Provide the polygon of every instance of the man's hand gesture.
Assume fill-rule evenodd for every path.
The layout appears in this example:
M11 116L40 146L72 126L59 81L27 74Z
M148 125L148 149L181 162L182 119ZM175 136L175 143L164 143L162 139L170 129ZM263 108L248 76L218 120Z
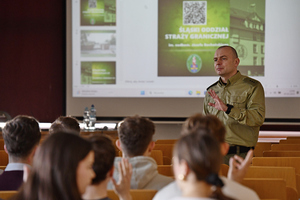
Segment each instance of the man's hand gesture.
M208 103L208 105L213 107L217 109L218 110L226 112L228 108L226 104L221 100L215 92L214 90L209 90L208 93L213 99L215 103Z

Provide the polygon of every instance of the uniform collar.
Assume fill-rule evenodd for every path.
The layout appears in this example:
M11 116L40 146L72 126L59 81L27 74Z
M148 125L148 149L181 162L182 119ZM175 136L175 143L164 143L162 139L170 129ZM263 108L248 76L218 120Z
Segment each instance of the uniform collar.
M233 84L237 82L240 78L242 76L240 72L238 70L237 73L235 75L228 79L227 84L223 83L223 81L222 81L220 76L219 81L219 83L217 83L221 86L224 86Z

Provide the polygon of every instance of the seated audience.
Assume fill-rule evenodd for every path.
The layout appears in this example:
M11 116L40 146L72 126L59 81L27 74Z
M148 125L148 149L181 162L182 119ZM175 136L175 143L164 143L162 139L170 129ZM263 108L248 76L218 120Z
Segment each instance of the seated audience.
M37 151L33 161L33 165L26 182L22 186L19 192L11 199L18 200L62 200L81 200L81 195L83 195L87 186L91 184L92 180L95 176L95 174L92 167L94 162L94 154L91 143L77 135L63 132L57 132L59 133L52 134L44 141Z
M96 176L92 181L92 184L87 187L86 191L83 196L83 199L89 200L90 199L105 200L109 200L107 192L107 186L110 180L114 181L113 182L115 191L118 195L121 200L126 200L131 199L130 192L130 186L131 172L132 174L131 167L130 163L124 172L125 173L120 173L119 181L117 184L113 178L115 153L115 148L113 145L112 140L107 137L103 135L96 135L89 138L89 140L92 144L93 149L95 154L95 160L93 166ZM124 167L126 163L124 159L122 160ZM119 165L119 169L121 169L121 165Z
M224 126L220 120L215 116L213 115L208 115L196 114L187 119L183 125L181 134L183 135L188 134L188 133L198 129L199 128L207 128L210 130L214 137L216 137L219 142L220 142L221 148L221 152L223 156L227 155L227 154L229 150L229 144L225 142L225 138L226 130ZM229 160L230 166L228 176L231 180L233 180L237 182L241 182L245 175L251 163L253 155L253 150L250 150L247 154L246 158L244 159L236 155L232 158Z
M233 157L230 161L231 164L228 175L229 178L224 177L220 177L223 181L225 185L222 189L223 193L234 199L254 200L258 200L259 198L256 193L252 190L242 185L237 182L242 180L247 170L251 163L253 152L254 151L250 150L247 155L244 161L241 157L234 157L239 161L237 162ZM210 134L215 138L216 138L219 143L222 156L226 155L230 146L225 142L225 136L226 130L224 126L220 120L216 116L210 115L195 114L188 118L183 124L181 134L183 135L187 135L200 129L208 129ZM169 199L173 197L180 196L181 192L175 182L172 182L161 190L155 195L154 200L160 200Z
M157 164L155 160L150 157L152 151L155 145L155 141L152 141L155 131L155 127L153 122L147 118L142 117L138 116L134 116L125 118L120 124L118 128L118 134L119 138L116 142L117 147L122 151L122 155L124 158L128 158L129 163L131 163L133 171L131 181L131 189L149 189L158 190L173 181L175 179L159 174L157 170ZM119 171L116 167L118 162L122 159L118 156L115 160L115 170L113 175L114 179L118 180L119 175ZM112 189L112 184L108 184L108 189Z
M188 134L179 139L174 148L173 167L175 178L178 185L182 192L181 196L172 198L172 200L203 200L211 200L215 199L226 200L232 199L223 194L221 187L223 187L223 182L218 175L223 158L221 154L220 145L218 141L211 135L207 129L199 129L194 132Z
M70 117L60 116L52 123L50 128L49 129L49 134L50 134L61 131L67 131L75 134L80 135L80 126L76 118Z
M4 140L4 150L8 153L9 163L2 174L0 176L0 190L16 190L20 187L23 182L23 169L24 165L28 165L28 166L32 164L33 157L38 146L41 136L39 125L36 119L32 117L19 115L13 119L7 122L4 128L2 133Z

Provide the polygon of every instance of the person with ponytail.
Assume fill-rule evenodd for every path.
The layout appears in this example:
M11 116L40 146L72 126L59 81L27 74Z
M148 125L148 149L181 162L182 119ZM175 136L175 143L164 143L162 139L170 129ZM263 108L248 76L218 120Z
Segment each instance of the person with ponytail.
M214 199L223 200L231 200L232 198L228 197L223 194L221 189L224 185L223 182L218 175L222 161L222 157L219 142L210 134L208 129L199 129L191 133L180 138L174 148L173 166L175 178L178 185L182 192L182 197L175 197L171 200L210 200Z
M242 180L252 160L253 150L250 150L247 155L246 159L244 160L238 157L231 158L229 170L228 174L228 178L224 176L220 177L224 184L224 187L222 187L222 191L225 195L230 197L234 199L253 200L258 200L260 199L256 193L251 189L246 187L238 182L236 182ZM207 129L209 134L218 141L221 158L228 153L229 145L225 141L226 130L223 124L216 116L212 115L203 115L198 113L189 117L184 123L182 127L181 135L183 136L188 135L200 129ZM153 199L154 200L161 200L170 199L174 197L181 196L181 191L175 181L172 182L157 192Z

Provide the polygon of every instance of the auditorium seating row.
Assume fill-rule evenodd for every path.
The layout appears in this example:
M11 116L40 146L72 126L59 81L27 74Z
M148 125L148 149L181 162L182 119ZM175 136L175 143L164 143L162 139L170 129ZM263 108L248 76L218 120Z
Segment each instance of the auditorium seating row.
M249 169L242 184L255 190L261 199L282 199L295 200L300 198L300 138L295 138L289 137L285 140L280 140L279 144L263 143L258 143L254 152L255 156L252 161L252 165ZM173 148L176 140L157 140L155 148L151 156L155 159L158 164L158 171L162 174L173 177L174 176L171 164ZM142 195L142 199L147 199L147 195L151 200L157 191L150 191L150 195L147 190L138 190L136 191L132 190L132 194L135 193ZM0 150L0 169L4 169L8 161L8 156L4 150ZM223 164L219 174L226 176L228 171L228 166L224 165ZM112 199L118 199L114 192L110 190L109 197ZM0 192L0 198L6 199L5 192ZM3 139L0 139L0 148L3 147ZM118 152L118 157L122 154Z
M152 200L152 199L155 195L157 191L155 190L141 190L135 189L137 190L132 190L130 191L132 198L132 200L142 200L140 199L147 200ZM0 198L4 200L8 199L12 196L18 192L16 191L0 191ZM113 190L108 190L108 197L112 200L119 200L118 196L117 196Z

